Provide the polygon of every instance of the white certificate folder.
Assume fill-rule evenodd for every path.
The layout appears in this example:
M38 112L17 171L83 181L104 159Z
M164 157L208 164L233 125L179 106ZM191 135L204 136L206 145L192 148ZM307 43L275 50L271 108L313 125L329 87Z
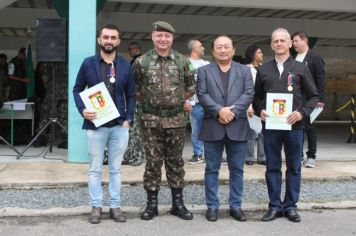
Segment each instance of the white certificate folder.
M268 115L266 118L266 129L281 130L291 130L291 126L292 125L288 124L287 119L288 115L292 113L293 99L293 94L281 93L267 93L266 110Z
M100 83L81 92L80 96L86 108L91 111L95 111L97 115L93 122L96 128L98 127L120 116L120 115L112 99L108 90L103 82Z

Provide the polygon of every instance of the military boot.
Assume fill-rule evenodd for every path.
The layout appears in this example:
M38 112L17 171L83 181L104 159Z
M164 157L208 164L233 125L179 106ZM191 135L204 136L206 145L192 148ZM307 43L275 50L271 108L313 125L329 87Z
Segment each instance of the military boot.
M174 215L175 215L182 219L187 220L192 220L193 218L193 217L192 213L189 212L185 206L183 201L182 188L173 188L171 189L172 195L172 205L171 214Z
M154 218L154 217L158 215L158 191L147 191L147 205L145 210L144 211L141 215L141 219L146 220L150 220Z

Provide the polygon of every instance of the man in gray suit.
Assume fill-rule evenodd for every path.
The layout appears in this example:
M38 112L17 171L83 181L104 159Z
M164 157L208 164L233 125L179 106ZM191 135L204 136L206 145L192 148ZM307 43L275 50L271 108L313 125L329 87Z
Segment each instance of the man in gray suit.
M254 87L251 73L249 68L245 66L232 61L236 48L231 38L222 34L216 38L212 44L212 52L215 62L198 69L197 91L198 98L204 110L205 114L202 127L199 138L204 141L204 151L206 163L205 174L205 195L208 209L206 213L207 220L212 221L217 221L218 215L219 201L217 195L219 182L218 177L224 148L226 148L227 157L227 161L230 173L229 181L230 191L229 197L230 215L235 219L239 221L245 221L246 217L241 209L241 205L243 192L243 168L246 149L246 142L248 137L249 127L246 115L246 110L252 101L254 93Z

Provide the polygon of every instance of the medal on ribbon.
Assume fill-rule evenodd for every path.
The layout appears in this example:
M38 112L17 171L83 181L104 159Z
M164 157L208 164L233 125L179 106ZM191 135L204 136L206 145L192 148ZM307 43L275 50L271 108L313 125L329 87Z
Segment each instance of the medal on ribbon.
M115 70L114 63L111 63L110 73L109 77L110 75L110 80L109 78L110 83L113 83L111 84L115 83L115 74L116 76Z
M293 82L293 78L291 73L289 73L287 78L288 80L288 85L287 90L291 92L293 91L293 86L292 88Z

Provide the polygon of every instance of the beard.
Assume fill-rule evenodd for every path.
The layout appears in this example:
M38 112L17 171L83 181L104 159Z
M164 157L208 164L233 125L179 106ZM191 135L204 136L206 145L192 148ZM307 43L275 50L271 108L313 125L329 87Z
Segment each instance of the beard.
M107 45L100 45L101 50L108 54L110 54L116 51L118 47L119 46L114 46L110 44L105 44Z

